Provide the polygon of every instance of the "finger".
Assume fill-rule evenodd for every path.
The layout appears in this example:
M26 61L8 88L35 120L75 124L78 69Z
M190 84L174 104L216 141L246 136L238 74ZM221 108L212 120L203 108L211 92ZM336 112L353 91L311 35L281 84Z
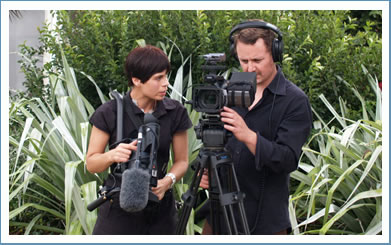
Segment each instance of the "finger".
M236 122L235 121L234 119L226 118L221 118L221 121L228 124L232 125Z
M227 117L231 118L235 115L231 112L224 111L220 113L220 116L223 117Z
M125 156L129 156L132 152L131 150L125 149L122 148L121 150L121 148L117 150L117 154L118 153Z
M135 148L137 148L136 143L135 145L133 141L132 143L126 144L122 144L118 145L122 148L123 148L131 150Z
M225 112L228 112L232 113L236 112L232 109L228 107L224 106L224 108L223 108Z
M233 132L235 129L234 127L228 124L224 124L224 128L229 131Z

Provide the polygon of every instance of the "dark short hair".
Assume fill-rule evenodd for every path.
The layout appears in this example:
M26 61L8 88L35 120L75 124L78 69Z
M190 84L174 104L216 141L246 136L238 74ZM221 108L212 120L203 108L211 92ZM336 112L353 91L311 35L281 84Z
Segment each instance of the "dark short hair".
M132 50L128 55L125 62L124 68L126 76L128 80L128 85L129 87L133 86L132 78L136 78L140 79L143 84L151 78L154 74L165 71L168 73L171 68L170 63L166 54L160 49L151 45L147 45L143 47L138 47Z
M256 43L258 39L263 39L267 48L267 49L271 54L272 52L272 43L274 38L275 40L275 34L272 30L263 28L247 28L239 31L235 34L233 35L234 43L234 49L235 53L236 51L237 42L239 41L245 44L249 44L252 45ZM256 20L252 19L248 21L254 21ZM255 21L263 21L261 20L255 19L257 20Z

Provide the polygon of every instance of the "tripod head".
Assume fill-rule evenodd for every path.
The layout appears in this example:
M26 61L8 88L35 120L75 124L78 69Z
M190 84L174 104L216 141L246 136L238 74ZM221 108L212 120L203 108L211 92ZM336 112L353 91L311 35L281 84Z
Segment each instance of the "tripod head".
M195 126L195 131L197 139L201 139L203 143L203 148L211 150L223 150L228 140L228 138L232 136L232 133L224 129L224 123L220 119L220 114L203 114L197 126Z

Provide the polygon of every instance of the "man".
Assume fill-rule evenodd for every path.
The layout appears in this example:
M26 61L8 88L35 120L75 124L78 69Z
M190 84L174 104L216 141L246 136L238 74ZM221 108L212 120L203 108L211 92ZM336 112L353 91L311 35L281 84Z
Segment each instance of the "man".
M291 229L288 210L289 184L290 173L297 169L302 147L310 133L312 122L311 108L307 97L302 90L285 78L279 66L274 63L282 61L282 35L276 27L267 23L257 20L239 24L231 32L230 38L233 51L239 61L244 72L256 72L257 78L257 87L254 103L248 108L231 108L225 107L221 114L221 120L225 123L224 128L232 132L234 136L229 141L226 146L231 153L240 188L246 195L244 202L245 210L251 234L288 234ZM204 175L200 186L208 189L208 177ZM212 234L208 220L204 228L203 234ZM278 35L278 39L274 37L276 32Z

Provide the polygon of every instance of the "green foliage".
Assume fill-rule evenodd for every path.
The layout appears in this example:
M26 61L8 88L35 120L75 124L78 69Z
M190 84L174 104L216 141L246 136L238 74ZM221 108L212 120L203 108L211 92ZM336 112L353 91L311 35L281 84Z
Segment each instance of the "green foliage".
M10 214L9 221L11 234L19 234L22 228L25 234L76 234L91 234L96 218L96 211L90 213L86 209L86 205L96 197L96 181L100 182L105 174L95 175L89 173L84 166L90 129L88 120L94 109L79 91L74 72L63 56L63 68L59 75L49 75L50 93L53 97L51 104L36 97L29 99L22 99L15 101L11 101L9 113L13 129L18 124L22 131L11 132L9 139L12 153L10 160L9 185Z
M330 103L337 108L339 104L338 95L350 101L355 101L353 96L336 77L342 77L351 84L355 84L364 97L370 101L375 100L371 90L359 72L361 64L365 66L381 79L381 52L382 48L381 29L381 11L283 11L279 10L221 11L212 10L184 11L169 10L165 11L58 11L58 26L52 31L46 26L40 30L42 46L37 49L24 47L21 52L27 57L49 50L54 59L43 70L52 71L61 67L59 41L64 48L64 52L71 66L77 71L82 71L93 77L105 95L111 90L125 91L127 82L123 72L124 60L129 51L137 45L137 40L144 39L146 43L156 45L170 51L175 44L181 48L181 53L176 48L170 55L173 70L177 70L183 65L183 57L193 56L192 73L194 84L200 83L202 79L200 64L203 62L199 55L212 52L223 52L229 54L228 34L231 28L242 20L258 18L273 23L279 27L283 33L285 48L283 71L289 79L300 86L308 94L311 103L322 117L330 119L332 116L317 97L322 93L327 94ZM95 108L99 105L94 87L86 77L78 75L80 89ZM43 72L34 75L30 69L25 69L29 89L41 84L38 80ZM228 55L227 67L237 67L238 63ZM360 109L351 111L353 118L359 119ZM184 73L189 74L189 63L182 67ZM352 108L360 108L360 104L352 104Z
M379 234L382 230L381 208L382 204L382 131L381 114L368 110L364 101L356 88L350 87L354 94L362 101L363 119L355 121L343 116L348 114L345 100L340 99L342 115L338 114L322 94L320 98L333 115L340 127L335 127L326 122L314 111L319 120L314 123L317 132L303 148L304 155L300 162L298 171L291 174L292 178L298 180L300 184L294 188L294 192L290 199L290 211L294 234ZM377 81L363 68L364 72L378 100L376 111L381 112L381 92L377 85Z
M295 234L376 234L381 232L381 150L382 140L381 117L381 95L376 80L364 69L364 76L361 72L362 64L381 79L381 11L256 11L58 11L59 26L51 31L46 25L40 32L42 46L37 49L23 45L21 49L21 66L26 75L26 85L30 94L20 96L34 99L21 99L17 96L10 105L10 225L12 234L56 234L90 234L97 213L86 213L85 204L96 197L96 180L100 183L104 175L90 175L83 166L89 134L88 119L96 107L104 101L110 90L125 91L127 82L123 74L123 63L128 52L137 45L144 43L153 44L162 48L169 56L173 69L170 75L170 97L182 101L190 100L192 85L202 82L199 55L211 52L224 52L228 54L229 49L228 36L230 29L241 20L259 18L277 25L284 34L285 51L283 70L287 77L299 86L309 95L313 109L319 121L312 137L304 149L304 154L300 162L300 170L292 174L293 190L290 205ZM201 142L196 139L194 130L189 130L189 163L196 159ZM189 170L185 177L175 185L176 200L187 190L193 173ZM185 234L201 233L202 222L194 224L195 207ZM43 67L37 66L37 57L47 51L54 59ZM194 126L198 123L199 114L186 105ZM227 62L228 68L239 65L229 56ZM42 91L43 78L47 78L49 82L47 89Z

